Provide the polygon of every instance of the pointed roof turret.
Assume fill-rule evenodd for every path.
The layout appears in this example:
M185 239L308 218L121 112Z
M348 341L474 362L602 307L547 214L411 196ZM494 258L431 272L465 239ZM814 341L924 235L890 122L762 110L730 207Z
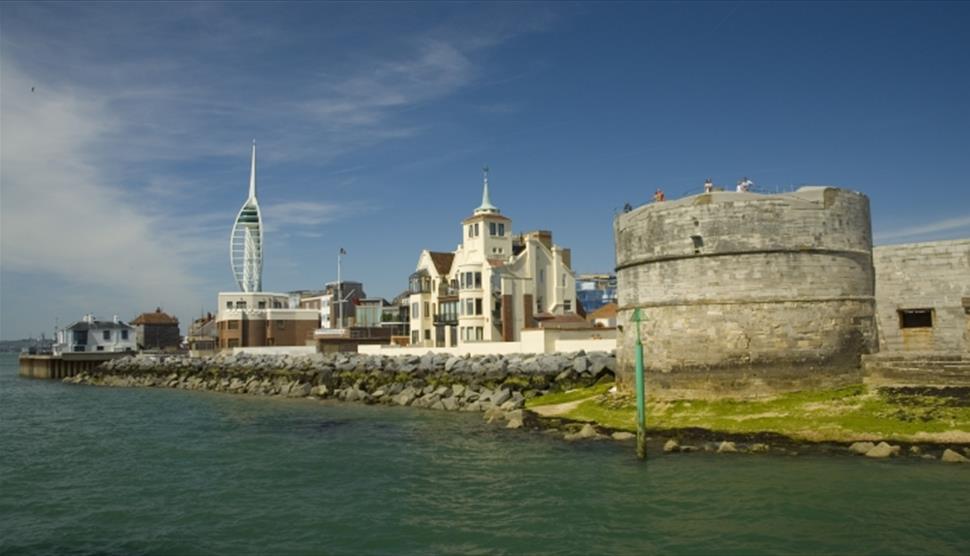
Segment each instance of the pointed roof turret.
M500 213L500 209L492 204L489 197L488 178L488 173L489 169L488 166L483 166L483 193L482 202L480 206L474 210L474 215L483 214L496 214Z

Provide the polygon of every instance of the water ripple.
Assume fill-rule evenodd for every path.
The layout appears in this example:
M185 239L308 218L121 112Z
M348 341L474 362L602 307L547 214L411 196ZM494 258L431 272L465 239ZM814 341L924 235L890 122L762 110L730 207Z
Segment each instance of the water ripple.
M970 472L960 467L858 458L689 455L658 456L643 464L632 459L628 445L605 442L569 444L541 432L509 431L483 424L479 415L167 390L89 388L16 378L15 359L0 359L0 554L28 554L622 554L806 554L958 554L970 539L965 510L970 504Z

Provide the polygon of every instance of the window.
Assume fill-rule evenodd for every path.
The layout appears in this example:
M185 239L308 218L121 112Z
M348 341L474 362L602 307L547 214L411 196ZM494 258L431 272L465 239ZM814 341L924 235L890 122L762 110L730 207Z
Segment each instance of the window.
M572 304L570 299L566 299L565 301L564 299L564 310L568 312L572 311Z
M258 304L258 308L261 309L265 309L266 307L266 301L259 301Z
M474 315L474 299L465 299L465 315L469 316Z
M244 309L247 307L247 303L244 301L237 301L236 304L236 308L239 309Z
M472 225L469 225L468 228L468 232L467 234L469 238L474 237L472 236L473 232L473 228Z
M411 304L411 318L415 319L420 318L419 305L420 304L416 302Z
M231 320L226 323L226 327L230 330L237 330L239 327L239 321L237 320Z
M539 277L539 281L540 283L544 283L544 269L539 269L539 274L538 272Z
M907 309L898 311L899 316L900 328L931 328L933 325L933 313L932 309Z
M228 309L232 309L233 303L232 305L232 301L227 301L226 304L226 308Z
M504 236L505 234L505 224L503 223L499 223L498 226L498 235L500 236Z
M430 329L426 329L425 331L424 329L424 338L425 340L429 340L431 339L430 334Z
M475 237L479 237L480 236L480 232L479 223L476 222L474 225L474 235Z
M424 317L430 317L431 313L429 309L429 302L424 302L424 308L423 306L424 311L423 313Z
M419 339L419 331L416 330L411 332L411 342L416 345Z
M111 334L109 330L104 330L102 334L103 340L110 340L111 338Z
M104 351L104 346L102 345L98 345L96 348L97 351Z
M564 272L561 276L561 287L565 287L566 285L566 276Z
M476 327L475 330L475 335L476 333L475 339L479 341L483 340L483 327Z
M121 339L124 340L128 340L129 336L128 334L128 330L121 330Z
M542 312L543 306L543 301L542 297L538 297L536 303L536 312Z
M474 273L475 277L475 288L481 289L482 285L482 273L480 272L476 272Z
M489 225L489 232L490 236L496 236L497 234L497 224L494 222L490 222Z
M476 298L475 301L475 314L477 315L481 315L482 313L482 299L480 298Z
M273 308L282 308L282 305L280 301L274 301L273 304Z

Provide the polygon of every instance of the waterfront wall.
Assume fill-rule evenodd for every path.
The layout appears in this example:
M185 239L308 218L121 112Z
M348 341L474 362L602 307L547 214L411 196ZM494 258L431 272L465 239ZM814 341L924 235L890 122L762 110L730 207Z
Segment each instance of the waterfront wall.
M873 258L876 274L876 285L875 289L880 352L944 351L955 354L970 353L970 239L874 247ZM903 314L908 311L928 311L928 318L905 322Z
M405 347L386 345L359 345L358 352L372 355L422 355L426 353L444 354L456 356L480 356L493 355L566 353L582 351L597 352L613 352L616 347L617 330L612 328L578 329L545 329L539 328L522 330L518 341L498 342L463 342L460 346L435 348L423 347Z
M182 356L135 356L108 362L95 369L64 380L71 383L129 387L160 387L215 391L242 394L325 398L449 410L484 411L495 408L506 412L522 408L526 399L549 392L589 386L600 380L612 380L617 363L610 352L580 352L558 354L460 357L445 354L431 354L390 357L342 353L293 356L239 354L198 358Z
M957 388L970 388L970 354L963 354L952 352L884 352L862 356L864 379L865 384L876 387Z
M653 395L674 397L753 396L861 381L860 355L874 351L876 339L874 287L868 198L861 194L831 187L804 187L795 192L776 195L718 192L647 205L616 217L615 228L619 308L618 377L624 384L632 383L636 329L630 318L639 307L648 387Z

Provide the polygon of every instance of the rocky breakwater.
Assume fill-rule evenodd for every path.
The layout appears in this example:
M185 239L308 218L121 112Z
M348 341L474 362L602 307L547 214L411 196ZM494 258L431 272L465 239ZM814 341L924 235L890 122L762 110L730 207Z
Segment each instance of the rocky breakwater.
M316 354L304 356L242 354L194 358L186 356L135 356L109 361L94 370L64 379L64 382L119 387L161 387L268 396L326 398L344 401L405 406L452 411L482 411L491 421L501 415L512 429L522 425L524 400L548 393L590 386L601 380L613 380L616 364L613 353L581 352L535 355L498 355L458 357L445 354L427 354L423 356L387 356L352 354Z

